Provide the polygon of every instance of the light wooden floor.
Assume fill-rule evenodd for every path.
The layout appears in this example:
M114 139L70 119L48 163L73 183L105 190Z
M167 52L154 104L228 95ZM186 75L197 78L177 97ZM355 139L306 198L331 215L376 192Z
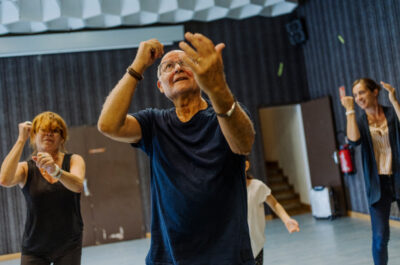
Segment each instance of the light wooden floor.
M373 264L371 253L371 237L370 222L353 218L339 218L333 221L326 220L316 220L309 214L296 216L302 232L289 235L280 220L276 219L267 222L266 235L267 239L264 250L264 264L281 265L366 265ZM92 247L86 247L83 251L82 265L143 265L150 243L149 239L143 239ZM389 264L400 264L400 228L391 228L391 240L389 244ZM10 261L0 262L0 265L19 265L19 259Z

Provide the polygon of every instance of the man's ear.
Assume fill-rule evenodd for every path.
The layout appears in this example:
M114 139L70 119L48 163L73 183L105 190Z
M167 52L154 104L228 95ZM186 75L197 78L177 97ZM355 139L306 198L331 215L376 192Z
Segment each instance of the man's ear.
M160 80L157 81L157 86L162 94L163 92L164 94L164 91L162 87L162 82L161 84Z

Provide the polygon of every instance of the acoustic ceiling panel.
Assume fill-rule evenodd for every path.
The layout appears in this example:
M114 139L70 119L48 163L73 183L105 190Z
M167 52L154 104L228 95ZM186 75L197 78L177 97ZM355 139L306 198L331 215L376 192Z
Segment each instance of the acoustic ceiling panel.
M140 26L161 23L175 24L193 20L205 22L225 18L242 19L254 16L264 16L269 17L282 15L292 12L298 5L298 0L0 0L0 35L13 34L28 34L55 31L71 31L85 29L96 29L113 28L121 26Z

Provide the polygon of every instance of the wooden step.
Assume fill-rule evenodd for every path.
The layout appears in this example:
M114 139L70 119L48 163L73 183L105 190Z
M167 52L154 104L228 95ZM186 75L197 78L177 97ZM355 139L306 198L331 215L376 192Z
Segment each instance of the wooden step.
M300 202L300 198L298 194L294 190L293 186L289 184L288 179L284 174L277 161L266 161L267 179L267 184L271 189L271 191L274 196L282 206L288 213L290 215L295 215L300 214L307 213L311 212L310 206L305 205ZM272 215L276 216L275 214Z
M293 198L280 200L279 202L285 210L300 208L302 207L302 204L297 196Z
M268 176L275 175L283 175L283 171L282 169L278 169L272 168L274 169L268 169L267 167L267 174Z
M266 162L266 170L268 175L280 173L282 173L282 170L279 166L277 162L272 162L273 161L269 162Z
M280 166L279 168L279 163L276 161L267 161L265 162L266 168L278 168L279 170Z
M283 207L286 211L298 209L302 207L300 202L296 201L297 202L294 202L290 204L284 205Z
M310 206L302 204L301 203L301 207L290 209L287 210L288 214L291 216L299 215L301 214L310 213L311 211L311 210Z
M289 182L283 178L275 178L271 181L272 180L268 179L268 185L271 186L281 186L283 185L290 186Z
M289 189L289 190L276 191L272 192L272 193L276 199L280 202L282 200L289 199L293 199L298 198L299 200L299 195L294 192L293 189Z
M287 206L293 205L297 205L301 204L300 199L299 201L299 196L295 196L291 198L283 199L279 200L279 203L285 208Z
M281 174L277 174L275 175L268 175L268 183L283 182L289 183L288 182L288 181L287 177Z
M293 189L292 185L291 185L286 182L277 182L273 183L268 183L268 185L274 194L275 193L281 191L292 190L294 190Z

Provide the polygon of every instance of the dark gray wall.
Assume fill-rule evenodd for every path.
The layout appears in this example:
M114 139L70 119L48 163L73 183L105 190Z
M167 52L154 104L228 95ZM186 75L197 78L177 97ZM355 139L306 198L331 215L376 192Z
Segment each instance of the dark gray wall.
M353 81L361 77L369 77L378 81L382 80L391 83L395 88L400 86L399 68L400 64L400 51L399 47L400 39L400 0L390 0L309 0L300 6L296 11L300 17L304 18L308 34L308 40L303 48L309 92L312 99L329 95L332 99L335 123L337 133L345 130L345 115L338 96L338 88L341 84L346 86L348 95L351 91L351 85ZM348 202L350 210L364 213L368 213L368 209L362 171L359 150L357 150L357 162L358 174L345 177L346 188L348 192ZM380 101L385 105L390 104L385 91L381 91ZM400 215L397 207L392 207L392 217L398 219ZM343 143L343 133L337 136L339 142ZM345 42L343 45L339 40L338 35L342 36Z
M69 126L94 125L97 121L104 99L123 74L132 60L136 49L50 55L8 58L0 58L0 129L0 157L2 161L15 142L18 133L17 124L22 121L29 120L42 111L49 110L59 113L66 121ZM289 45L283 25L292 18L293 14L272 19L264 18L253 18L241 21L225 20L209 23L186 23L185 27L187 31L200 32L210 37L215 43L224 42L228 45L223 53L227 80L234 94L249 110L256 125L257 135L252 156L253 172L256 177L265 180L265 171L260 129L256 110L261 106L284 104L303 101L309 99L301 49ZM25 206L23 197L18 187L8 189L0 187L0 254L19 252L25 216ZM155 66L145 72L145 78L140 84L134 99L134 111L147 107L156 107L163 108L173 106L156 88ZM147 158L139 151L139 169L141 173L142 198L148 232L150 219L149 196L149 172ZM282 78L277 76L279 62L284 62L284 70ZM29 154L28 148L24 154L26 158Z

